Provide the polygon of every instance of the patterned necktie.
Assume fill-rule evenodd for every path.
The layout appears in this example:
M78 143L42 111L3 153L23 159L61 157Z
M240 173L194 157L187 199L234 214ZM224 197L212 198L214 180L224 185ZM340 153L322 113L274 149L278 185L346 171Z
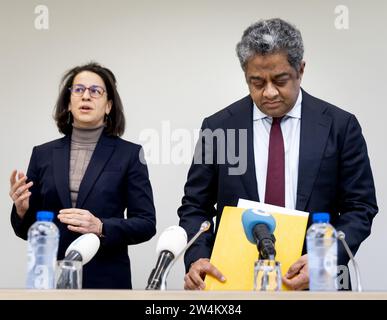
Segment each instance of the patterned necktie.
M281 129L280 124L283 117L273 117L270 133L268 161L265 196L265 203L279 206L284 207L285 205L285 164L284 143Z

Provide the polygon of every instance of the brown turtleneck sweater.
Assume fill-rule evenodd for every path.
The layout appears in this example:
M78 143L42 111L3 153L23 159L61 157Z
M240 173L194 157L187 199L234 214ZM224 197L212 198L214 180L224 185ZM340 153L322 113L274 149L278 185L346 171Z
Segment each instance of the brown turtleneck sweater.
M73 127L71 139L70 164L69 180L70 186L70 190L72 205L75 209L80 185L87 168L96 145L103 130L105 126L100 126L100 127L88 129L80 128Z

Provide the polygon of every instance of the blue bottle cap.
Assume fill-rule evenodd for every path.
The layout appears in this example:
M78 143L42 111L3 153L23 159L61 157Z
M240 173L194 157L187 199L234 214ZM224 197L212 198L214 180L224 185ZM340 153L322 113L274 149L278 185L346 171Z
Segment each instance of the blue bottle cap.
M319 212L317 213L313 213L313 223L329 223L330 219L330 214L325 212Z
M54 213L50 211L38 211L36 216L38 221L52 221L54 217Z

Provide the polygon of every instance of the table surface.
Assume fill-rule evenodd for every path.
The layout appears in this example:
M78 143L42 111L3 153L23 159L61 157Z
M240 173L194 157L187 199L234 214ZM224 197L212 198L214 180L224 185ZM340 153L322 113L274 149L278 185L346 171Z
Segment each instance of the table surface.
M15 289L2 289L0 292L0 300L387 300L387 292L382 291L378 292L311 292L307 291L297 292L293 291L271 292L230 291L188 291L180 290L156 291L134 290L91 290L87 289L79 290L37 290Z

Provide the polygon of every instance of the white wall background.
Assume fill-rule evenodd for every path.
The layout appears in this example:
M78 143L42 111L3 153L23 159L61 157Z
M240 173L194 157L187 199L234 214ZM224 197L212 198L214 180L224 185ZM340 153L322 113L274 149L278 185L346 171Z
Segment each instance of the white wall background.
M247 89L235 52L235 46L247 26L261 18L280 17L295 24L302 31L305 47L306 72L303 81L303 87L312 94L339 106L355 114L361 123L367 141L375 180L380 211L374 222L371 236L362 244L357 256L366 290L387 290L387 277L383 276L387 266L385 217L387 181L385 141L387 74L387 42L384 36L387 18L387 1L328 0L276 1L247 0L231 1L138 0L128 1L114 0L108 1L0 0L0 143L1 149L0 184L0 242L2 257L0 267L0 288L23 288L25 279L26 255L26 243L15 236L10 224L9 174L14 168L26 170L33 146L59 137L52 115L60 78L67 69L94 59L110 68L116 75L127 118L127 128L124 138L139 143L142 130L152 128L161 133L162 120L169 121L172 130L184 128L192 131L200 126L202 119L247 94ZM177 211L182 195L189 164L149 164L157 212L158 234L149 242L129 248L132 261L133 284L135 289L145 288L147 278L156 260L154 252L158 236L167 226L178 223ZM34 25L36 5L45 4L49 10L49 30L37 30ZM335 29L335 6L345 4L349 11L349 30ZM182 260L171 272L168 283L170 289L181 289L184 275Z

